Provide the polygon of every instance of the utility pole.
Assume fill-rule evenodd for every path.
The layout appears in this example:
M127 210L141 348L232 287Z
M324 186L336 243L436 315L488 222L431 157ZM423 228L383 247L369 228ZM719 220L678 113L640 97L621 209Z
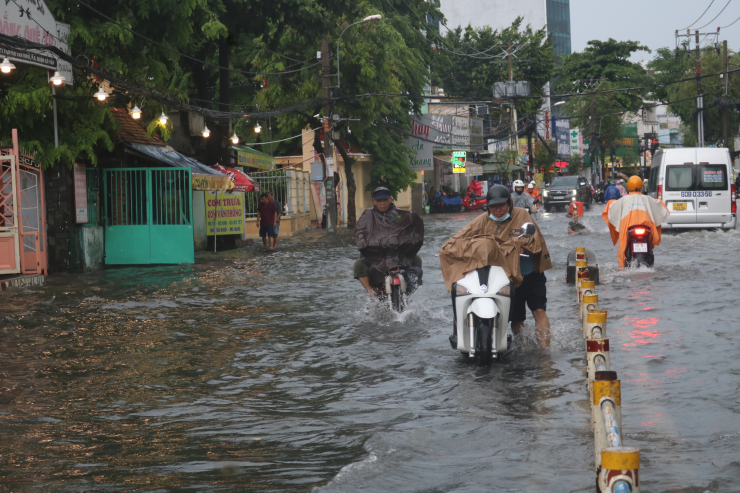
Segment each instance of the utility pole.
M326 171L325 182L326 204L326 229L329 234L335 233L336 219L336 198L334 192L334 176L333 157L330 144L331 116L331 104L329 100L331 96L331 85L330 74L331 68L329 52L329 43L326 37L321 41L322 73L323 95L325 99L323 110L323 126L324 136L323 143L324 159Z
M701 81L700 83L701 65L700 38L699 31L695 30L696 54L696 67L695 71L696 75L697 91L697 147L704 147L704 136L703 113L703 100L701 92Z
M512 100L512 109L511 130L513 134L510 140L512 150L518 151L518 132L517 113L516 106ZM507 53L509 74L509 82L513 82L514 78L513 77L512 44L512 40L509 40L507 49Z
M596 143L597 139L595 133L595 94L594 96L595 86L594 81L595 80L591 79L591 92L590 111L591 141L590 146L591 156L591 160L592 172L595 165L596 157ZM603 170L604 176L604 180L606 179L605 170ZM599 141L600 141L600 134L598 137ZM599 143L599 149L600 147L600 142Z
M728 49L727 40L723 40L723 96L725 100L722 110L722 117L723 147L728 148L727 125L727 111L726 100L728 93L729 72L728 53Z

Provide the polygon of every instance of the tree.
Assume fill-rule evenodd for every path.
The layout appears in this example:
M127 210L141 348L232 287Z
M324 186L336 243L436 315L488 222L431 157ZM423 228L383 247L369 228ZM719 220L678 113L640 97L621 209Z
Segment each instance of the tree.
M573 175L578 175L583 168L583 160L582 156L578 153L573 153L569 160L567 168L569 173Z
M706 142L719 144L722 139L722 109L728 107L727 115L728 121L728 147L734 147L733 137L737 135L740 119L734 110L739 106L734 101L740 100L740 81L735 74L730 74L727 99L723 97L723 79L718 76L701 79L701 89L703 96L703 110L704 136ZM677 83L667 84L654 88L654 98L668 102L668 111L680 117L682 121L688 128L688 138L686 144L691 145L696 142L698 123L696 109L697 83L693 80ZM657 49L657 56L649 63L649 67L655 71L656 82L666 83L694 77L696 65L694 58L696 52L679 49L677 53L667 48ZM722 56L712 49L704 48L702 52L701 67L702 75L723 73ZM729 70L740 68L740 58L734 53L729 60Z
M346 131L348 124L342 121L333 128L344 135L344 139L357 145L373 156L373 164L368 189L386 185L395 197L415 181L416 175L408 166L404 136L401 132L410 128L411 121L410 114L420 113L422 100L414 97L422 94L429 79L428 67L432 51L428 41L420 31L428 27L424 20L427 15L441 16L435 5L421 0L403 0L390 2L353 1L351 8L325 12L330 51L336 50L336 41L345 27L369 15L382 12L382 21L359 25L347 30L342 38L339 53L341 64L341 88L335 89L332 112L343 118L352 118L350 134ZM291 77L268 78L269 87L259 92L257 100L263 105L271 107L283 107L321 96L322 92L320 78L308 71ZM308 125L312 128L321 127L321 120L314 116L322 113L322 101L303 109L279 117L275 120L281 131L288 134L298 134ZM300 47L304 58L315 57L321 37L289 25L282 31L281 44ZM345 171L350 183L354 182L351 159L345 159ZM354 221L353 196L348 202L349 226ZM267 71L277 69L275 61L265 59L262 66ZM320 139L316 137L314 146L318 153L325 153ZM408 97L386 97L372 94L402 94Z
M645 90L607 92L622 88L645 85L651 81L645 69L638 63L629 60L635 51L651 51L636 41L617 41L611 38L606 41L593 40L588 42L583 52L574 53L564 59L562 65L556 69L555 76L558 81L556 88L559 93L576 93L564 107L565 112L571 115L571 128L587 129L591 138L590 155L592 164L599 149L603 150L613 145L621 134L623 118L627 114L636 114L642 106Z

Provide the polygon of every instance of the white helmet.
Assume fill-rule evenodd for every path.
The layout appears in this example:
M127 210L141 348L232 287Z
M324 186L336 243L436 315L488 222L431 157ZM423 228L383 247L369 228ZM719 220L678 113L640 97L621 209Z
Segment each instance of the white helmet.
M524 185L523 181L519 180L515 180L517 181L514 181L513 186L515 188L522 187L523 189Z
M533 180L530 182L531 185L535 185L536 184L535 180Z
M534 189L535 187L536 186L532 183L531 182L528 186L529 189Z

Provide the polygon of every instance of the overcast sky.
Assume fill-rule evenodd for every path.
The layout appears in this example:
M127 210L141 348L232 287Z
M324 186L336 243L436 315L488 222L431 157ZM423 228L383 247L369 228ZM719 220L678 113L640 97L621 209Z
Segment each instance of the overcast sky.
M675 30L684 29L696 21L713 0L570 0L572 51L583 51L588 41L594 39L605 40L609 38L638 41L652 49L663 47L675 48ZM699 22L692 25L692 30L708 24L701 32L714 32L719 27L727 26L740 17L740 0L730 0L726 9L720 14L721 10L728 4L728 0L714 0L713 4ZM737 23L720 31L720 41L727 39L730 50L740 50L740 20ZM634 60L649 59L653 56L645 51L635 55ZM720 13L716 20L711 20Z

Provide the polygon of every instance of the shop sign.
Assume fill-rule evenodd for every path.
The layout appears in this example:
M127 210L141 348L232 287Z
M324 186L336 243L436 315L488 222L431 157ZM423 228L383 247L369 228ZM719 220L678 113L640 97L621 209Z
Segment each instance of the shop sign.
M87 181L86 178L86 165L75 163L73 168L74 184L74 193L76 217L76 223L81 224L88 223Z
M436 143L434 147L440 148L452 146L452 116L434 115L428 115L431 117L432 139Z
M212 236L216 234L244 234L244 194L239 192L232 193L228 192L215 192L205 191L207 235Z
M227 175L221 176L196 174L198 173L192 173L192 190L231 190L235 188L235 185Z
M452 154L453 173L465 173L466 169L466 151L454 151Z
M452 119L452 140L453 150L468 150L469 146L469 118L454 116Z
M483 120L478 118L469 118L469 143L471 150L476 151L482 151L484 146L483 133Z
M34 43L55 47L69 55L68 40L70 36L70 25L56 21L43 0L13 0L12 5L6 0L5 10L0 9L0 34L22 38ZM72 67L70 63L59 59L50 52L42 50L18 50L6 47L0 47L0 57L53 70L58 70L65 78L65 85L73 85Z
M414 170L433 169L433 143L426 141L430 138L431 126L428 122L428 114L420 119L412 119L411 136L406 138L406 146L413 151L408 153L409 166ZM412 155L414 150L417 155Z
M237 165L266 170L273 170L275 167L275 159L271 157L243 150L238 150L238 161Z

